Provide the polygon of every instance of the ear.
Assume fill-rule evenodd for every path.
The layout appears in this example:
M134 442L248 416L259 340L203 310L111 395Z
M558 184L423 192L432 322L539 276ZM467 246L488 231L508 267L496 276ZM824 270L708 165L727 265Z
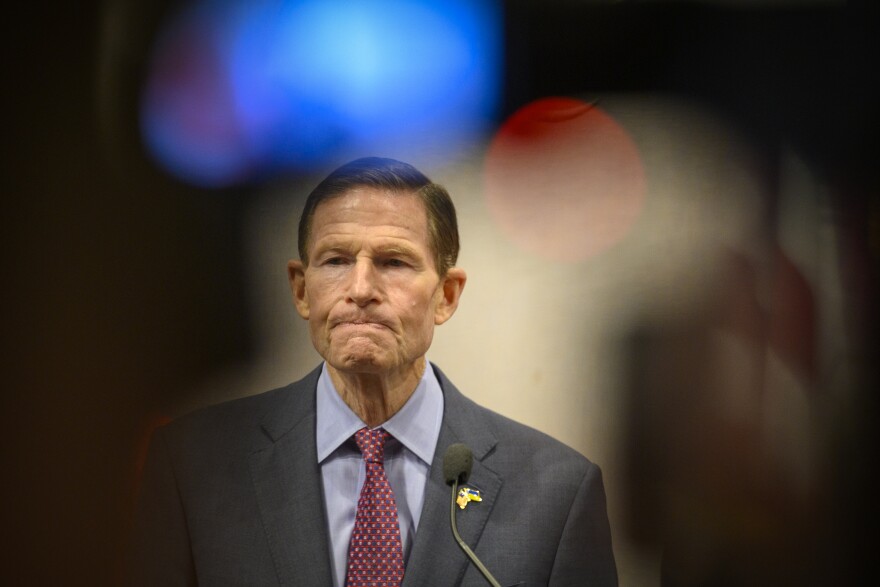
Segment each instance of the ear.
M434 313L434 319L435 325L440 325L446 322L455 312L458 306L460 298L466 282L467 278L465 271L460 268L454 267L449 269L438 287L438 294L439 298L435 306Z
M304 319L308 320L310 312L308 298L305 286L305 267L301 260L290 260L287 265L288 269L288 277L292 294L293 302L300 316Z

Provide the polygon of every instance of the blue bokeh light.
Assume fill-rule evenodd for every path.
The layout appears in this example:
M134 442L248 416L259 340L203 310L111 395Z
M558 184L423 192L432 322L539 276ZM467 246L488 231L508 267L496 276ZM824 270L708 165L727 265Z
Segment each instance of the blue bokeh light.
M163 168L186 181L205 186L223 186L246 181L280 170L305 170L368 154L444 159L478 139L493 121L497 110L501 72L501 11L498 1L462 0L265 0L257 2L202 0L173 20L157 42L142 101L142 130L148 149Z

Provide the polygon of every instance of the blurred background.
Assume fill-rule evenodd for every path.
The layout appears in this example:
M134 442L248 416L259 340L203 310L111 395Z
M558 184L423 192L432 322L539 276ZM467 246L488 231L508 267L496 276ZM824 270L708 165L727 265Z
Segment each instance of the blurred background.
M439 329L429 355L470 398L567 442L603 467L621 586L858 583L876 580L877 509L876 282L880 238L878 188L878 8L869 0L536 1L323 0L88 0L78 3L13 7L4 24L5 99L10 100L3 135L3 461L0 577L9 585L117 585L141 463L152 428L193 408L287 384L319 362L290 303L284 263L296 255L296 222L306 195L329 170L354 157L379 154L409 161L450 190L459 212L467 286L457 317Z

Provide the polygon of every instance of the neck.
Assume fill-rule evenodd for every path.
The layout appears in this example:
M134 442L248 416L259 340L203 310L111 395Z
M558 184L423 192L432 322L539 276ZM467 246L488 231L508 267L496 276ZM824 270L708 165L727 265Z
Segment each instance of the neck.
M327 363L328 371L336 389L343 400L356 415L372 429L385 422L402 408L414 392L424 372L426 361L423 357L402 370L391 373L357 373L340 371Z

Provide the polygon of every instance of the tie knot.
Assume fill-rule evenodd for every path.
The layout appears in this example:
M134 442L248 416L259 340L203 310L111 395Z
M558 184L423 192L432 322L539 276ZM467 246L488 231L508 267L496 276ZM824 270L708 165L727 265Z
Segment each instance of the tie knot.
M372 430L366 427L357 431L355 435L355 440L366 462L383 463L385 442L391 436L388 432L381 428Z

